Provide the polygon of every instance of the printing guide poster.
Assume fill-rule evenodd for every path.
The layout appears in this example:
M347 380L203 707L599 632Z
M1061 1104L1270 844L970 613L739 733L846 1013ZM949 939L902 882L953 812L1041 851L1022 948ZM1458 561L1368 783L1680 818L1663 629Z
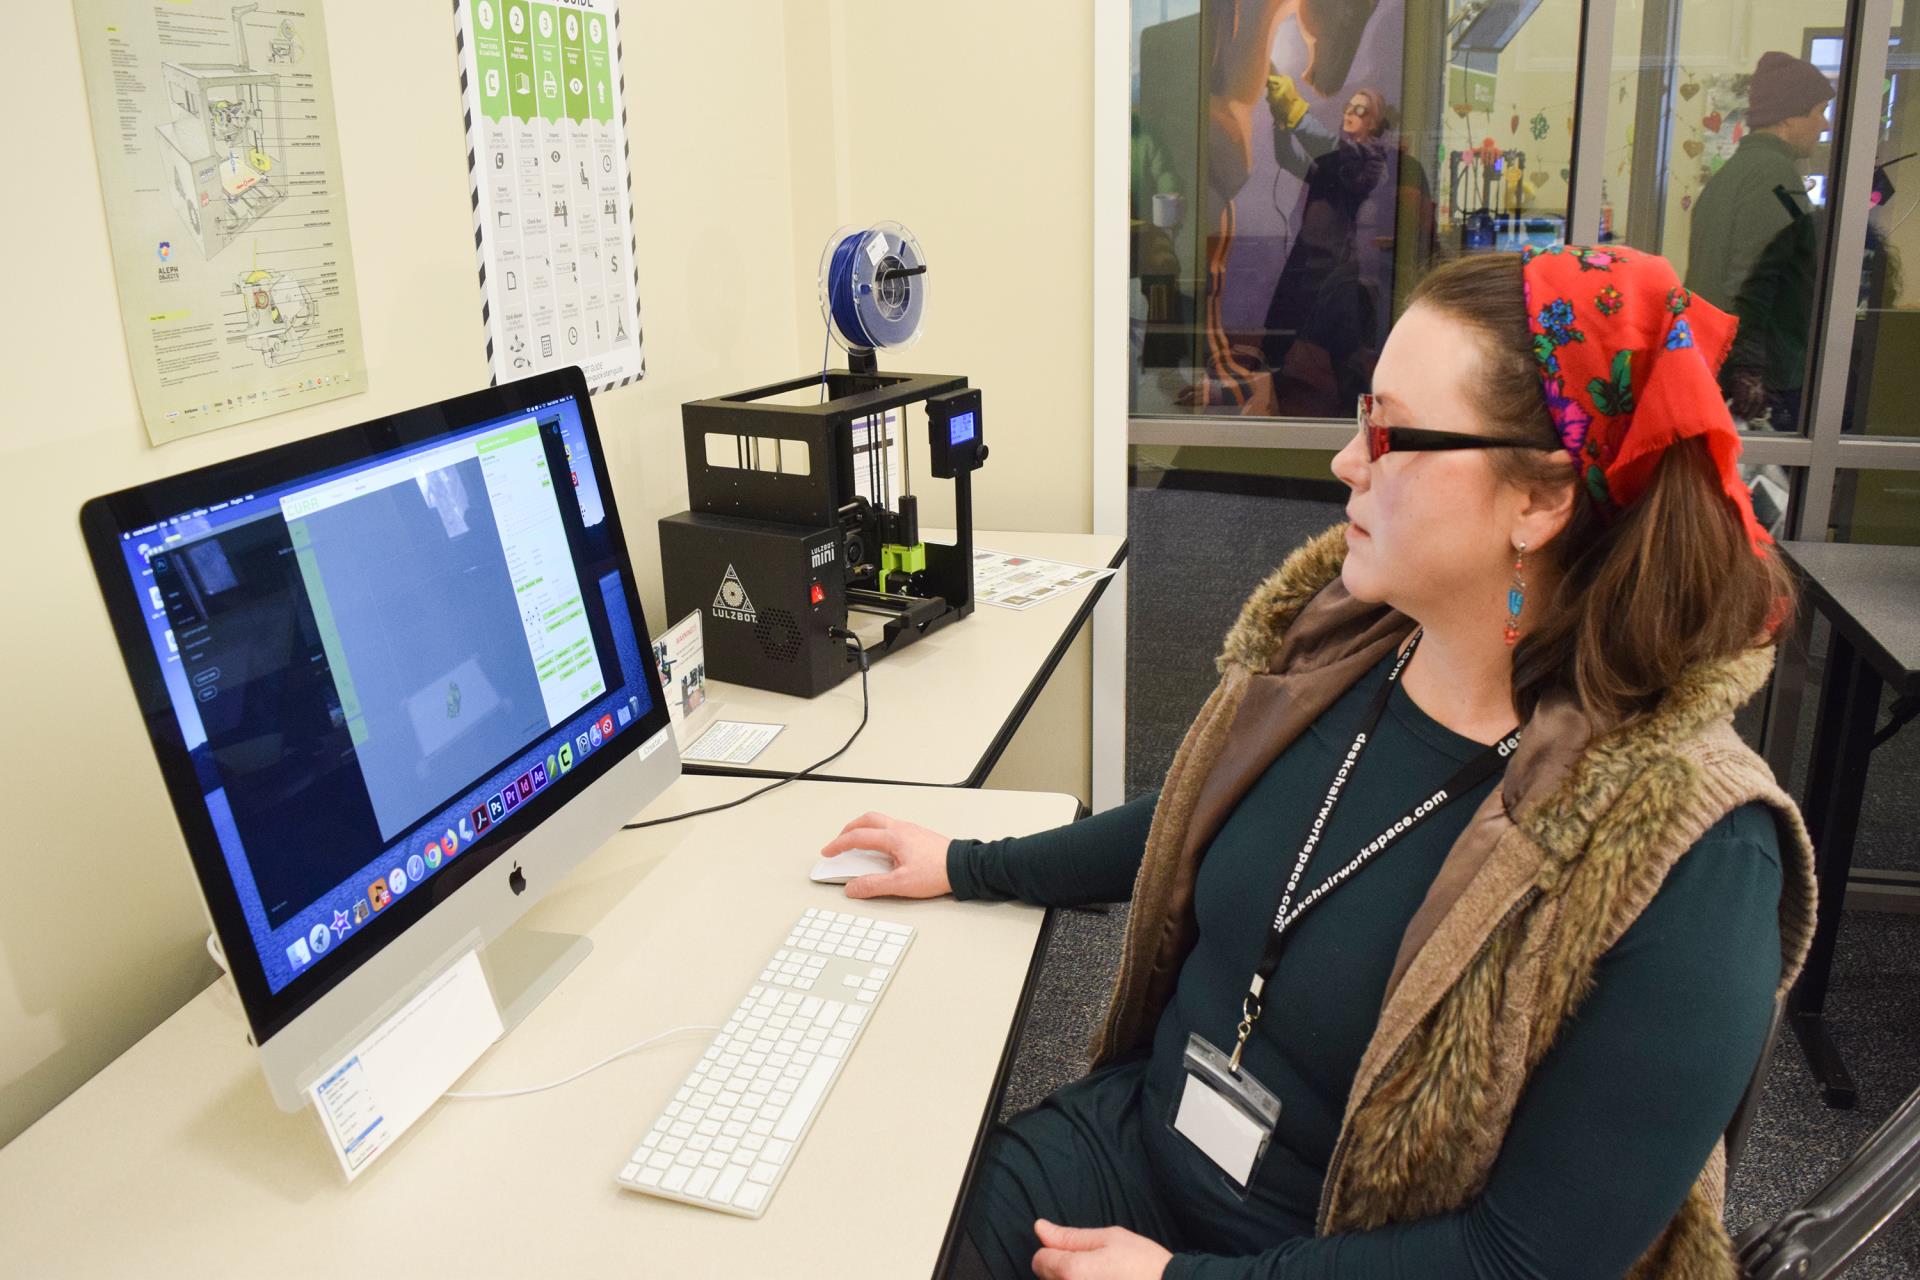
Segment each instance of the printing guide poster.
M156 444L365 390L366 372L334 117L334 100L321 0L281 0L270 7L224 0L75 0L75 12L129 358L148 437Z
M455 14L489 370L495 385L577 363L595 392L623 385L645 374L638 306L617 0L456 0Z

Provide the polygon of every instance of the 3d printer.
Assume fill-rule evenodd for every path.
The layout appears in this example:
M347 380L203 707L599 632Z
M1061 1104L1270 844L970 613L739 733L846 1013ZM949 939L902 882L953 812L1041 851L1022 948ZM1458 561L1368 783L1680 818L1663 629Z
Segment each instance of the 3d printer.
M859 666L860 652L877 659L973 611L970 474L986 461L980 392L959 375L879 373L876 350L909 346L918 336L926 298L926 259L912 234L895 222L835 232L822 256L819 297L829 333L847 352L849 366L682 406L690 509L659 521L666 603L671 618L702 610L706 667L717 679L808 697L833 687ZM911 411L922 404L932 475L955 483L955 544L924 542L910 479ZM898 449L898 494L891 478Z

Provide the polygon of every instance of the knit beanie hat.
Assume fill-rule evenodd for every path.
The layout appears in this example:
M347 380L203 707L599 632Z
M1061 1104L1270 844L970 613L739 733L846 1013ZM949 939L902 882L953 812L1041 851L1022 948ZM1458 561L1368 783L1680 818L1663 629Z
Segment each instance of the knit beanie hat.
M1763 128L1805 113L1835 97L1835 91L1824 73L1807 61L1780 51L1764 52L1751 78L1747 123L1750 128Z

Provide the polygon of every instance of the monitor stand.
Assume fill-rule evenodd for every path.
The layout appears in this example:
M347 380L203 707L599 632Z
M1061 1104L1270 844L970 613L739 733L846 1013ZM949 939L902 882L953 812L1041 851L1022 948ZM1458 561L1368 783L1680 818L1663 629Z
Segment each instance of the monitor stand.
M516 927L506 931L483 949L482 956L505 1031L510 1032L592 951L592 942L588 937Z

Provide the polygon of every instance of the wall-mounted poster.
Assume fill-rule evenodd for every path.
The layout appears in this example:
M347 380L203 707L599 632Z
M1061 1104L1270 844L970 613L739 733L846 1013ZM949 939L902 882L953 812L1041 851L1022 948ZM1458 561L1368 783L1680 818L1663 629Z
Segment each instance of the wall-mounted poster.
M497 384L558 367L578 364L595 391L626 384L644 374L627 157L626 125L616 0L456 0L455 12L486 343L492 380Z
M226 0L76 0L75 11L130 363L142 414L154 444L365 390L366 373L339 161L327 43L320 0L281 0L272 7Z

